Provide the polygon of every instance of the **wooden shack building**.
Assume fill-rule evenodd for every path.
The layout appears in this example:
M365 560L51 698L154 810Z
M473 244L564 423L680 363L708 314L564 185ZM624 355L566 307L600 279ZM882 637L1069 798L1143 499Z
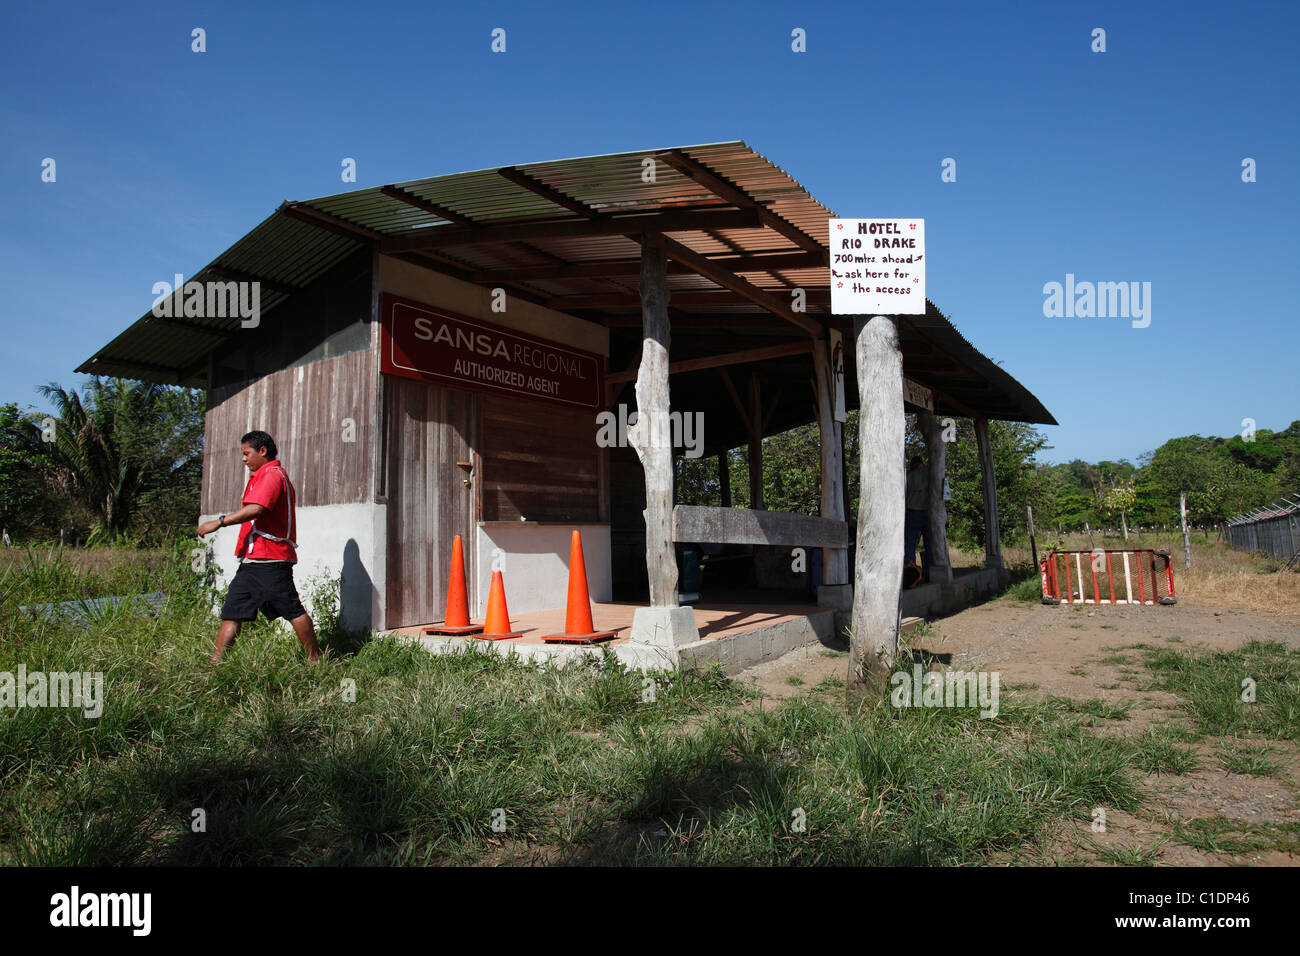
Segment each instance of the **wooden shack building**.
M391 628L442 621L452 536L464 536L472 611L483 613L493 566L505 568L511 613L563 606L570 531L581 529L593 600L640 593L655 608L677 605L674 542L730 542L823 548L821 602L845 611L853 602L835 377L842 371L846 407L858 405L854 318L830 314L827 210L778 167L740 141L508 166L364 189L282 206L188 280L207 288L241 282L258 291L256 320L210 308L150 310L76 370L202 388L207 395L202 511L206 518L235 508L247 476L239 458L239 436L256 428L271 433L298 492L299 584L319 572L341 577L343 618L350 627ZM763 437L815 420L822 431L822 509L817 518L764 512L759 469L751 467L751 509L673 506L670 449L650 440L670 410L703 415L703 454L717 456L742 445L761 458ZM904 380L887 383L933 435L943 415L974 418L986 466L986 520L997 529L997 504L987 437L988 419L1056 423L1034 395L972 347L932 304L925 315L892 318ZM620 409L646 412L612 444L598 441L600 413ZM226 580L234 572L233 528L219 532L214 551ZM989 535L988 566L1001 568L998 535ZM942 477L943 449L939 441L931 452L933 474ZM942 497L932 517L942 539Z

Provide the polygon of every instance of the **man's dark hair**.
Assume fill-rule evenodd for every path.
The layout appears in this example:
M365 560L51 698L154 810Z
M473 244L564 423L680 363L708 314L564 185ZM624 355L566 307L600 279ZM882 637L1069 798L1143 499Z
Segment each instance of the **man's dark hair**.
M277 448L275 442L269 434L263 431L255 430L247 433L241 437L241 445L246 444L257 452L265 448L269 460L275 460L277 456Z
M909 470L917 467L923 465L923 460L921 456L917 455L912 457L909 463Z

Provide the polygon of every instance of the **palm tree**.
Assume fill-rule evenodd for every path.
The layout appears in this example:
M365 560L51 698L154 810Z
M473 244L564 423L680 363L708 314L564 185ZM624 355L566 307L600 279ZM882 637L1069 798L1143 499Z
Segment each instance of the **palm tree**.
M178 418L170 390L162 385L96 377L84 388L84 396L53 383L38 389L53 405L57 415L52 446L57 477L71 496L86 504L101 522L95 536L116 537L127 530L141 494L166 482L168 476L197 453L193 422Z

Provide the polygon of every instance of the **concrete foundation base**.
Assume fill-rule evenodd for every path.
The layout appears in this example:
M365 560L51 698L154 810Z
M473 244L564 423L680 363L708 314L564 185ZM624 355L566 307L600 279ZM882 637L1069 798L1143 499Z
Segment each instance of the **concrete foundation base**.
M930 620L953 613L998 593L1006 584L1009 579L1008 571L994 568L968 569L955 569L952 583L929 583L902 592L900 603L902 615L906 617L918 617Z
M692 607L656 607L638 608L634 614L630 637L631 643L673 649L700 641Z
M818 642L825 644L833 639L835 612L829 609L818 611L810 608L806 616L783 622L756 628L713 640L703 640L677 648L682 667L700 667L716 662L727 674L733 674L759 663L779 656L797 647Z
M843 636L851 626L853 601L853 587L849 583L840 585L823 585L818 588L817 600L818 606L831 610L833 614L833 633L838 636Z
M817 600L818 606L839 611L847 610L851 611L853 603L853 590L852 585L846 584L838 585L820 585L817 590Z

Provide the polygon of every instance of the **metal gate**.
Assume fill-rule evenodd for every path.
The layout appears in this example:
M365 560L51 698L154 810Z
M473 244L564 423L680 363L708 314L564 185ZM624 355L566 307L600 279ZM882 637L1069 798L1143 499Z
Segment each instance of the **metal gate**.
M1043 603L1048 605L1069 604L1176 604L1176 599L1170 551L1164 549L1110 550L1098 548L1092 550L1062 551L1052 550L1040 562Z

